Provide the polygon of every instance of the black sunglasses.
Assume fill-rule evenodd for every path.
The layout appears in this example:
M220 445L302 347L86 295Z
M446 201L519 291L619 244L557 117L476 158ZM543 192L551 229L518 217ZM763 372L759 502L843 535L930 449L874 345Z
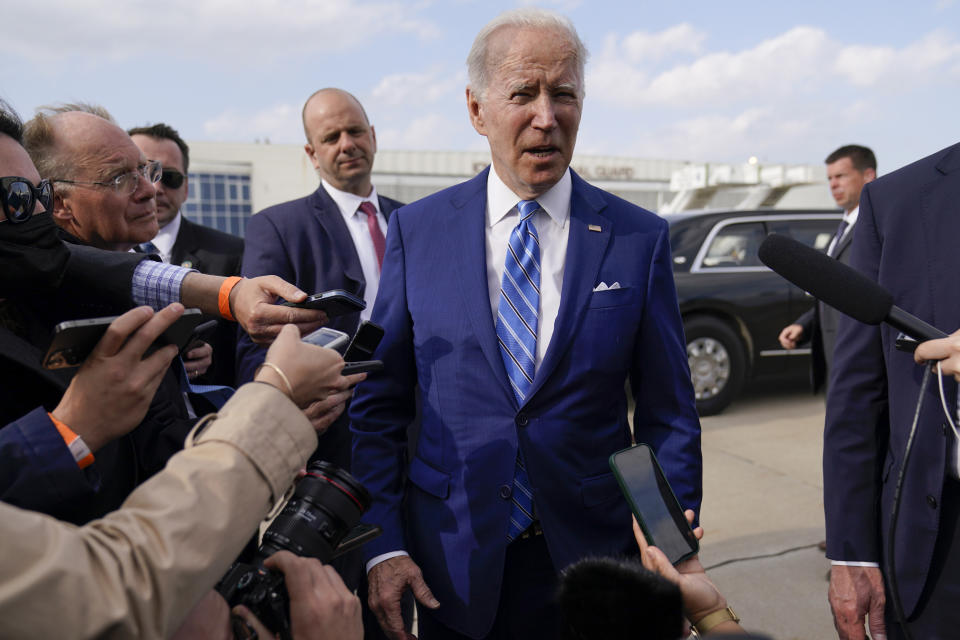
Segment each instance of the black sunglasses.
M13 223L19 223L27 221L33 214L37 200L41 203L47 212L52 211L53 187L49 180L42 180L37 187L27 178L13 176L0 178L0 202L7 219Z
M177 189L181 187L185 179L185 175L178 171L164 167L162 170L160 181L165 187L172 189Z

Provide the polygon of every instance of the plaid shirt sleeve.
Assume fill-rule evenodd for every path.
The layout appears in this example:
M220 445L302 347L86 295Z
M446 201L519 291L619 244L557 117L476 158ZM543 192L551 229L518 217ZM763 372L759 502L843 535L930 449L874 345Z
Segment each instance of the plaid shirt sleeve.
M135 303L139 305L147 305L159 310L174 302L179 302L181 298L181 288L182 282L186 275L195 270L151 260L143 260L137 266L133 275L131 295Z

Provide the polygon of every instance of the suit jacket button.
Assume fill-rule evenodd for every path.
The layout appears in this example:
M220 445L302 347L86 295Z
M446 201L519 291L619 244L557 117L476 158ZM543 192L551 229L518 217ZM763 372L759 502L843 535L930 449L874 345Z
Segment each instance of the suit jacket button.
M526 427L529 423L529 417L524 413L519 413L516 418L516 424L521 427Z
M504 484L499 489L499 495L502 499L506 500L510 498L512 494L512 488L508 485Z
M937 501L934 496L930 495L926 496L926 500L931 509L936 509L937 507Z

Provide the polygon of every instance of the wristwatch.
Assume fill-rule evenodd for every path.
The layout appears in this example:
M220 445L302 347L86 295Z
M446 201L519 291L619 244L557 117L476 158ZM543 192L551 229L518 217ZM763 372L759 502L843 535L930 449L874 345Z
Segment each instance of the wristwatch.
M731 607L727 606L726 608L718 610L706 615L691 626L692 637L699 638L706 634L715 627L723 622L732 621L739 624L740 619Z

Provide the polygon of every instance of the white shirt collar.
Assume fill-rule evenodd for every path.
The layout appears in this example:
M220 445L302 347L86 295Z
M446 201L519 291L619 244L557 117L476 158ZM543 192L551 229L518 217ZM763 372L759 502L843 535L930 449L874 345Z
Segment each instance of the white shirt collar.
M521 198L513 192L500 178L492 165L488 174L487 187L487 224L492 227L514 210ZM536 200L557 226L564 227L569 216L572 187L572 178L568 167L559 181Z
M365 201L371 202L379 213L380 211L378 197L375 186L371 186L371 191L369 195L365 197L361 197L354 194L337 189L321 177L321 183L323 187L338 206L343 216L348 219L355 215L361 203Z
M178 211L174 218L166 225L160 229L158 233L151 242L156 246L161 256L168 263L181 225L181 212Z
M849 212L844 212L843 219L848 224L848 228L854 225L858 217L859 211L859 205Z

